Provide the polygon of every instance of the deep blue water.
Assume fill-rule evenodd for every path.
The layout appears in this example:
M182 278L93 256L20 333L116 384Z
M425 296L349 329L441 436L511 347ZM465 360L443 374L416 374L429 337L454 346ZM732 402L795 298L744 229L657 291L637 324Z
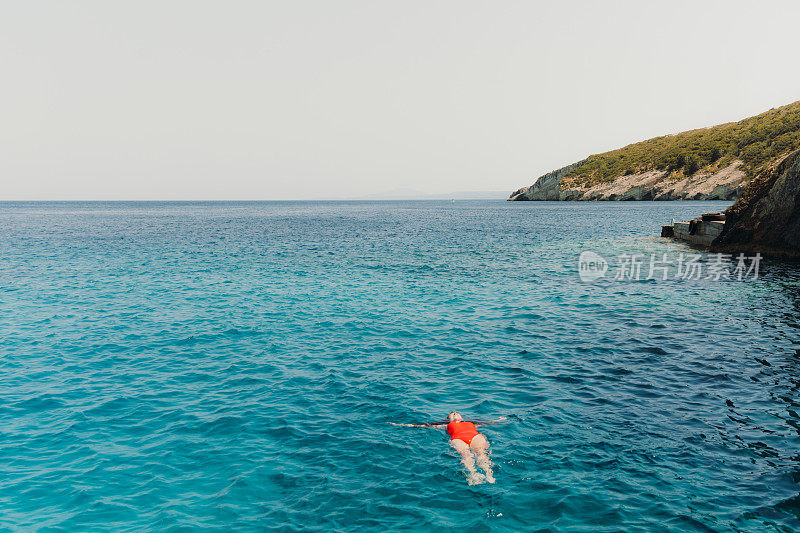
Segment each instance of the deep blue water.
M726 207L719 203L515 203L455 202L126 204L98 203L0 204L0 528L79 531L348 530L589 531L790 531L800 526L800 267L767 261L757 281L668 280L580 282L576 271L579 252L679 254L688 248L656 238L662 223ZM442 431L399 428L388 423L437 420L453 409L478 419L507 415L510 422L483 428L492 445L498 483L470 486Z

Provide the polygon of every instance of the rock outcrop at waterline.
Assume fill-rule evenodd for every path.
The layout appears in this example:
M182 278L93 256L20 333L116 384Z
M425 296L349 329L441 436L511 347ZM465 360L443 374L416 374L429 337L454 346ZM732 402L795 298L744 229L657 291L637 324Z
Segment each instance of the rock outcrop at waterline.
M741 198L726 211L726 221L722 234L712 243L711 251L730 252L762 253L763 255L796 259L800 259L800 149L790 154L763 172L753 180L743 192Z
M555 201L564 200L561 196L561 183L566 174L586 161L585 160L551 172L540 177L533 185L519 189L512 194L508 201L537 200L544 200Z
M673 179L667 178L667 171L655 170L621 176L613 181L605 182L588 187L565 187L562 181L564 176L583 162L576 163L544 175L531 186L522 188L513 193L508 201L570 201L575 200L598 201L630 200L637 201L662 200L736 200L747 184L747 174L739 169L743 162L737 160L727 166L712 173L698 173L692 176Z

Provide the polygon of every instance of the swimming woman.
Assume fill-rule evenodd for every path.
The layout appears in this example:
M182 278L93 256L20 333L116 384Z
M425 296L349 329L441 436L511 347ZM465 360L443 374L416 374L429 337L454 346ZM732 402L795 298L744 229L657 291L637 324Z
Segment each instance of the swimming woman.
M484 479L489 483L494 483L493 466L488 454L489 444L488 440L484 434L478 432L477 426L496 423L504 421L506 416L493 421L465 421L459 412L450 412L446 421L420 424L407 424L391 423L397 426L421 428L445 428L451 439L450 444L461 455L461 461L467 471L467 480L470 485L481 483ZM476 464L485 471L485 475L478 472L476 468Z

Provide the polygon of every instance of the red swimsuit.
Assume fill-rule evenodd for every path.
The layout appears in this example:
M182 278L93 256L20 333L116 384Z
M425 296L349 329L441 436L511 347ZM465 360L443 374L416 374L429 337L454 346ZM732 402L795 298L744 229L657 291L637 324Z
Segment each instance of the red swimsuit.
M469 445L474 437L479 434L474 423L469 422L457 421L452 421L447 426L447 433L451 436L451 440L459 439Z

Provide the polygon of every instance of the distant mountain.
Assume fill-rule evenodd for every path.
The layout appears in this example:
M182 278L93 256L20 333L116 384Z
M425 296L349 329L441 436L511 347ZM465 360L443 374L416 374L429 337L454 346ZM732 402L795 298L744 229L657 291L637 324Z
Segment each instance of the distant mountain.
M390 191L362 196L352 199L359 200L443 200L494 199L501 200L507 197L508 191L460 191L449 193L435 194L425 193L410 189L396 189Z
M659 137L596 155L541 176L533 185L519 189L508 198L512 201L543 200L735 200L750 180L800 146L800 101L740 121Z

